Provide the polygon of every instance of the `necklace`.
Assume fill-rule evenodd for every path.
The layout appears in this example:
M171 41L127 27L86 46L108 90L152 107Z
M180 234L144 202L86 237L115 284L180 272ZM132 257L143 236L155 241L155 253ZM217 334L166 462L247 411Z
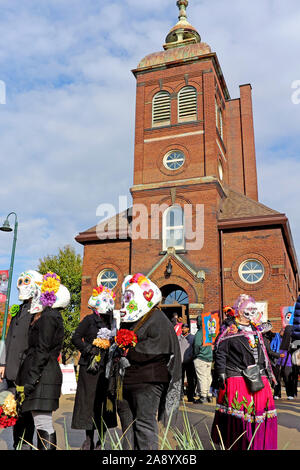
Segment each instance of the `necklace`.
M244 325L240 324L238 320L236 319L237 328L242 332L247 339L250 347L253 349L257 348L258 343L259 341L257 333L254 332L251 327L251 323L248 324L250 325ZM251 328L251 332L246 330L250 328Z

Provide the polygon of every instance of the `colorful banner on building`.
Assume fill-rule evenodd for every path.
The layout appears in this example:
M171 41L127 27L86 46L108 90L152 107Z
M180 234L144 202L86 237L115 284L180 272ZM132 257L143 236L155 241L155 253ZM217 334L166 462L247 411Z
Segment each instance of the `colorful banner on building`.
M8 284L9 272L8 270L0 270L0 303L5 303L6 301L6 297L8 288Z
M202 319L203 341L203 346L213 345L214 342L219 333L220 329L220 319L218 310L213 312L210 312L202 314Z
M285 327L288 325L292 325L293 323L295 306L286 306L280 308L281 316L282 326Z

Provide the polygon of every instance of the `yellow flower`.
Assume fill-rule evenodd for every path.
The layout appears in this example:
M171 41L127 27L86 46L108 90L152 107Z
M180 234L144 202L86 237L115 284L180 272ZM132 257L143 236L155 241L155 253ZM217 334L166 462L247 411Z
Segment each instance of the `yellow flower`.
M60 285L60 282L54 278L50 277L48 277L43 283L41 289L42 292L50 291L54 291L55 294L58 290Z
M15 417L17 416L16 403L13 394L9 394L5 400L2 407L4 414L8 416Z
M110 340L101 338L97 338L93 340L93 345L102 349L108 349L110 346Z

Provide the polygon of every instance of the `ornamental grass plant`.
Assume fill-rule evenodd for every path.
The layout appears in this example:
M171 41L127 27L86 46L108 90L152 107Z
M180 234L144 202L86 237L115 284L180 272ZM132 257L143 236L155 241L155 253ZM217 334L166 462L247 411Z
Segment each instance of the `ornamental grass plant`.
M188 417L188 413L183 403L182 416L182 428L174 427L171 425L173 416L171 415L166 426L161 428L159 435L159 451L200 451L205 450L202 442L197 429L202 422L198 422L197 425L192 425ZM129 428L121 434L119 429L110 430L106 428L105 422L102 422L101 428L96 430L99 445L97 449L102 450L123 451L123 443L126 438L126 433ZM225 451L231 450L238 440L241 439L245 432L240 435L228 449L225 448L221 433L218 428L220 439L220 444L216 447L210 437L210 432L205 422L204 422L211 446L211 450ZM64 419L64 438L65 444L63 449L57 446L57 450L73 450L69 443L68 432L65 417ZM260 423L255 432L248 446L247 450L251 450L252 443L256 433L259 431ZM21 441L16 450L21 450L22 446ZM287 442L282 450L286 450L289 444ZM33 450L38 450L35 445L31 445ZM130 426L134 425L133 421Z

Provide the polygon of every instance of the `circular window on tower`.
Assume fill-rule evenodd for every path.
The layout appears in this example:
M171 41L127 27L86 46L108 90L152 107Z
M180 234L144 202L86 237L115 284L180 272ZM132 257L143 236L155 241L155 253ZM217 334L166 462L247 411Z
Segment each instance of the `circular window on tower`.
M104 270L100 272L97 278L97 283L98 287L101 284L105 287L112 289L117 285L118 279L117 273L112 269L104 269Z
M261 281L264 276L264 268L263 264L259 261L254 259L248 259L241 263L239 267L239 275L242 281L249 284L255 284Z
M172 150L165 155L163 159L163 163L165 167L169 170L177 170L182 167L185 161L185 156L183 152L179 150Z

